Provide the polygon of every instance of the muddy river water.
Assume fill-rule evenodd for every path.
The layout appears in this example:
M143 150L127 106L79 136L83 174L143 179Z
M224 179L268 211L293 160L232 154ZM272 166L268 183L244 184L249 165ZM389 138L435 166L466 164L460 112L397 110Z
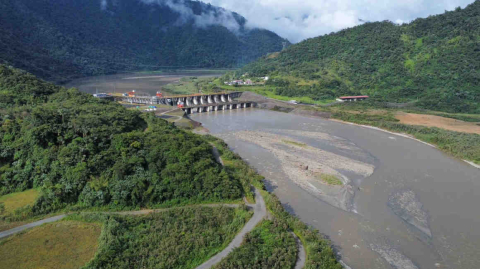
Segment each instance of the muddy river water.
M326 120L251 108L240 110L221 111L192 115L191 118L202 123L212 134L225 140L233 150L239 154L264 176L269 190L275 193L290 212L331 239L345 266L356 269L393 268L451 268L480 269L480 170L466 163L448 156L428 145L405 137L377 130ZM114 75L76 80L66 86L76 87L85 92L124 92L135 88L153 95L163 85L177 81L183 76L213 75L203 73L175 74ZM323 175L330 175L342 181L343 185L329 185L322 181Z
M233 150L242 156L266 178L269 189L277 195L288 210L331 239L345 264L354 269L391 268L480 268L480 170L444 154L431 146L405 137L376 130L332 121L258 109L245 109L196 114L190 118L202 123L212 134L225 140ZM323 188L305 169L330 172L345 180L348 187L334 189Z

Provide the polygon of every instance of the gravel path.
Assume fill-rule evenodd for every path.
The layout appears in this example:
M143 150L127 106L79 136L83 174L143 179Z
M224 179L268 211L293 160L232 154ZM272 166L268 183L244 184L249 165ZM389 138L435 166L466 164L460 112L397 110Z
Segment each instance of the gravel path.
M267 213L266 206L264 200L259 191L255 188L255 195L256 203L257 204L253 205L254 213L253 217L249 221L243 228L240 232L233 240L223 251L219 253L203 264L195 269L208 269L212 267L218 263L230 253L234 249L240 246L243 241L244 236L248 233L253 230L260 221L266 217Z
M66 217L67 215L65 214L45 219L14 228L3 232L0 232L0 239L1 239L28 229L31 228L35 227L48 223L54 222L62 219Z
M218 163L220 163L223 167L224 165L224 163L222 159L221 158L220 154L218 150L213 143L209 143L211 144L213 148L212 147L212 152L217 162Z
M303 269L305 265L306 259L306 253L303 245L300 239L292 232L291 234L293 235L296 241L298 249L298 256L297 261L295 267L295 269Z

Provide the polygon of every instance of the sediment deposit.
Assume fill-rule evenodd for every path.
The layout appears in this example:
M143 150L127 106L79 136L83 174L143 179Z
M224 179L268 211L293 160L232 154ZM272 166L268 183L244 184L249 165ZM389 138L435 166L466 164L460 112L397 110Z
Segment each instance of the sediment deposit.
M302 188L313 194L320 199L334 206L342 209L346 211L354 211L353 198L355 194L355 187L351 184L351 179L341 172L346 171L359 177L365 178L369 176L373 173L374 169L372 165L355 160L313 147L287 136L280 135L264 132L242 131L234 134L235 137L241 140L256 144L272 152L277 159L281 162L283 170L290 179ZM343 182L341 185L335 185L329 184L322 179L322 175L334 176ZM331 139L333 137L323 137L324 140ZM296 134L301 135L301 132Z
M423 208L423 204L419 200L416 194L412 190L408 189L404 189L402 190L396 191L389 196L388 205L396 215L406 222L414 227L429 237L433 237L431 231L429 227L429 218L427 212Z

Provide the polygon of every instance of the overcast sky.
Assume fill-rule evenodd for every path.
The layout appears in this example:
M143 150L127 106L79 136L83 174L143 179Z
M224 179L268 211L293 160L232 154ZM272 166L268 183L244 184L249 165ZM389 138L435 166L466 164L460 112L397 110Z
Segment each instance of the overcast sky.
M389 20L397 23L408 22L419 17L427 17L431 15L444 13L445 10L452 10L459 6L463 8L467 5L474 2L473 0L351 0L201 0L204 2L223 7L229 10L234 11L246 17L251 26L264 28L273 31L295 43L310 37L314 37L357 25L363 23L360 21L378 21Z

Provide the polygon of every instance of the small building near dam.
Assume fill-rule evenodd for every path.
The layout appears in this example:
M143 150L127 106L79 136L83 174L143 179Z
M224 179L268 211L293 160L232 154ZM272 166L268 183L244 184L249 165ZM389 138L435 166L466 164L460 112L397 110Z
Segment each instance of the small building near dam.
M342 102L349 102L360 101L365 100L369 98L369 96L345 96L337 98L337 101Z

